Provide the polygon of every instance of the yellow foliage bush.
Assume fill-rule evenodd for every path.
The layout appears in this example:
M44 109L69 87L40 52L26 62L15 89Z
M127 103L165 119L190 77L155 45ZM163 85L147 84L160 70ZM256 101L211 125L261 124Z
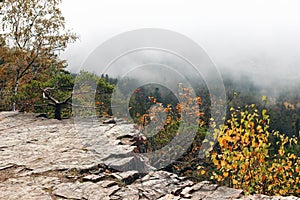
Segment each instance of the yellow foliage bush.
M211 179L215 181L229 186L234 188L243 189L246 194L257 193L271 195L299 195L300 191L299 174L300 176L300 160L295 154L286 152L287 146L298 144L297 138L290 138L280 133L268 130L270 121L269 116L264 108L260 113L254 104L245 107L244 109L238 109L230 108L231 115L224 125L215 129L215 134L218 134L218 146L220 147L209 156L216 169L212 174ZM270 136L275 137L278 141L275 155L270 155Z

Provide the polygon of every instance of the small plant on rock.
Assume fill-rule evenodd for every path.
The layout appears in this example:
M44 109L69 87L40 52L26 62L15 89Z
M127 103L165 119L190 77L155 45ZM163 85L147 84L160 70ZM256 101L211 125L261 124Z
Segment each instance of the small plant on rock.
M218 140L218 149L210 155L211 160L216 168L211 177L213 181L235 188L243 189L247 194L256 193L260 193L270 195L298 195L300 191L299 174L300 176L300 159L294 154L287 151L287 148L298 143L297 138L290 138L278 132L268 130L269 128L270 118L265 109L259 112L255 105L253 104L242 109L230 109L231 115L224 125L214 131L219 135ZM270 142L271 138L276 139L275 147L272 147L273 143ZM271 147L276 149L274 156L270 152Z

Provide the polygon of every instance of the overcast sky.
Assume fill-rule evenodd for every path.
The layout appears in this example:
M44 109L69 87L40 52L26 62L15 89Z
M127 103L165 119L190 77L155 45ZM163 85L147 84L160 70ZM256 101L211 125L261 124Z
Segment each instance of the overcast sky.
M240 0L218 0L190 0L186 1L168 0L89 0L81 1L63 0L62 10L67 22L67 27L70 28L80 36L80 40L68 47L61 57L68 60L70 70L77 71L89 54L103 42L118 34L135 29L146 28L160 28L172 30L187 36L198 43L207 53L219 68L231 68L262 72L270 75L271 71L275 75L285 75L300 78L300 2L296 0L283 1L269 0L250 0L246 1Z

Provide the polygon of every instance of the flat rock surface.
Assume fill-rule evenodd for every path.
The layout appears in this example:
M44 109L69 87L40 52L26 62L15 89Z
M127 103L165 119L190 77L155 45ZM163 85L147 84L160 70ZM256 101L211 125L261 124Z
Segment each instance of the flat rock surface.
M77 199L126 199L130 200L139 199L238 199L299 199L295 197L270 197L262 195L244 196L243 191L225 187L219 187L208 182L193 183L185 178L163 171L151 171L145 163L139 163L139 168L143 166L146 170L142 173L134 168L140 158L133 155L133 146L122 144L120 138L124 137L129 138L138 132L133 125L121 123L117 124L84 123L84 127L78 128L71 119L58 121L53 119L37 118L35 114L22 114L15 112L0 112L0 199Z

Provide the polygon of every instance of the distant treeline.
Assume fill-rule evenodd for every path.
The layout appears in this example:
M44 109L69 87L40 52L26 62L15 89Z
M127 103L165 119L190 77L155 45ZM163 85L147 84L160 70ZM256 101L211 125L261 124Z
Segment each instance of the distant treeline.
M58 70L54 67L45 75L31 80L27 83L21 84L18 95L13 95L10 88L6 84L3 79L1 83L0 94L1 99L0 104L0 111L12 110L12 102L16 100L18 110L25 112L39 112L48 113L49 117L54 117L53 111L53 107L49 106L50 100L44 96L41 88L50 88L48 93L60 102L70 96L74 89L74 85L75 81L84 83L84 80L92 80L97 83L97 90L95 96L94 106L95 106L99 116L108 115L112 115L111 108L111 96L118 82L118 88L124 88L120 91L126 91L125 97L131 92L130 103L130 113L134 119L139 114L144 114L152 105L148 97L155 97L157 101L162 103L165 107L170 104L175 107L178 101L174 94L167 88L157 84L147 85L137 88L133 91L127 91L126 87L131 88L130 83L139 81L129 79L118 81L118 78L111 77L107 74L103 74L99 76L93 73L82 71L78 74L71 73L65 70ZM229 108L233 106L236 107L241 107L247 104L256 104L261 110L264 106L268 109L271 119L270 128L285 133L290 136L299 135L300 125L300 96L299 89L295 87L286 88L281 91L277 91L276 96L267 96L268 102L266 105L261 101L262 96L269 92L254 85L252 81L248 78L238 80L223 76L227 97L226 103L229 114ZM207 121L210 116L211 97L207 88L203 81L193 80L193 86L197 96L201 97ZM72 105L72 99L70 103L63 108L62 117L71 117L72 113L71 109ZM89 86L82 84L81 89L86 91ZM119 100L124 102L124 99Z

